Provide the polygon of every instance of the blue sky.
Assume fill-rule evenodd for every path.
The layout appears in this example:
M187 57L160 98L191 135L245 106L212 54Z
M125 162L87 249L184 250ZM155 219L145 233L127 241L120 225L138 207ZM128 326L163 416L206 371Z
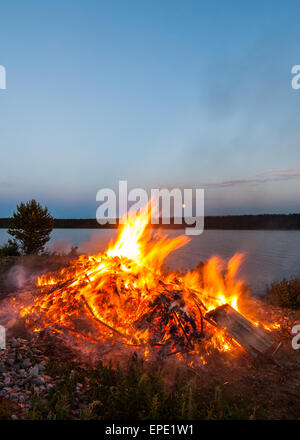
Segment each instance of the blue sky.
M235 1L221 2L152 0L24 1L2 0L0 7L0 62L7 70L7 90L0 90L0 216L10 216L17 202L35 198L47 205L56 217L94 217L97 206L95 194L102 187L116 188L119 180L128 180L129 187L153 188L162 187L204 187L206 191L205 209L207 214L300 212L299 184L300 180L300 92L291 88L291 66L300 63L300 3L296 1Z

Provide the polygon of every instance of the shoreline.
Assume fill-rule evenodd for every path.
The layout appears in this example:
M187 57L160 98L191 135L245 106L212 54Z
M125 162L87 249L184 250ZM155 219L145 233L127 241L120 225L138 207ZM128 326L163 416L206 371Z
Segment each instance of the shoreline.
M293 230L291 231L300 230L300 214L261 214L257 215L238 215L216 216L206 216L204 219L204 230ZM54 229L116 229L119 225L119 219L115 219L115 224L110 224L100 225L95 218L87 218L85 219L54 219ZM188 225L183 218L181 224L175 224L174 218L170 218L170 224L163 224L163 220L159 218L159 223L151 225L154 230L158 228L162 229L181 230L187 227L193 227L195 224ZM9 229L10 218L0 218L0 229Z

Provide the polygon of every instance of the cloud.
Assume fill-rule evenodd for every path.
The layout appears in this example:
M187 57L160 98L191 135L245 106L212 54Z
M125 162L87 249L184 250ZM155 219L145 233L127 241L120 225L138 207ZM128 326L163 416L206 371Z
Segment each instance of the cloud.
M300 177L300 168L288 168L286 169L272 170L246 178L242 179L236 179L226 180L219 182L212 182L202 183L203 188L223 188L236 186L243 185L252 185L261 184L269 182L275 182L295 179Z

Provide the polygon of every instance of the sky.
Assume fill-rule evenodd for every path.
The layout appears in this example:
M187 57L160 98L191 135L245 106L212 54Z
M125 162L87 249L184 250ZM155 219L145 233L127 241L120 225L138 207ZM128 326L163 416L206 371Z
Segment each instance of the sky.
M221 1L135 0L48 0L2 0L0 6L0 64L6 68L6 90L0 90L0 217L10 216L18 202L34 198L47 205L54 216L60 218L94 217L97 209L96 194L100 188L117 188L119 180L127 180L129 188L205 188L205 214L210 215L300 212L299 184L300 180L300 91L291 87L291 67L300 63L300 1Z

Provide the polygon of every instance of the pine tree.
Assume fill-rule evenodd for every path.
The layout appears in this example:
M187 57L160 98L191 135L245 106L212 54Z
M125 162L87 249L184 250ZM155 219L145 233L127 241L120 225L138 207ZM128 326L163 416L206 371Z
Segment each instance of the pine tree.
M54 223L53 218L50 214L47 207L44 208L34 199L26 203L21 202L17 207L16 211L13 215L8 233L14 237L24 254L37 254L43 251L45 245L50 238L50 234L53 228Z

